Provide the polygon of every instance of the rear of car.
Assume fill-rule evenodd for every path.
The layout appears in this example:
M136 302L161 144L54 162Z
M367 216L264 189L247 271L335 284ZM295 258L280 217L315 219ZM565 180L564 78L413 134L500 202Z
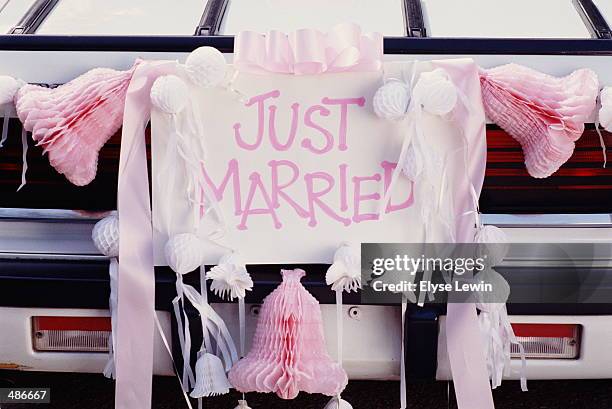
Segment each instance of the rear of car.
M265 31L272 28L290 31L304 26L325 30L344 20L356 21L367 31L381 31L385 36L385 57L389 60L438 59L468 57L484 68L514 62L554 75L565 75L580 67L595 70L602 84L612 84L612 40L606 18L612 21L612 8L603 1L481 1L391 0L364 3L355 0L294 2L234 0L186 1L179 6L165 1L115 1L99 3L70 0L8 1L0 11L0 28L8 34L0 36L0 73L54 87L94 67L129 68L136 58L183 60L190 51L202 45L214 46L232 59L234 33L246 29ZM29 142L27 185L17 193L22 167L21 124L11 117L7 143L0 150L0 369L44 371L101 372L106 362L110 329L108 259L98 253L90 238L95 222L115 209L120 135L116 134L100 153L97 179L87 187L74 187L50 167L40 148ZM513 242L612 243L612 168L602 168L603 155L593 122L578 141L574 155L557 173L546 179L532 179L525 170L520 145L496 125L487 124L487 168L480 206L485 223L501 227ZM401 324L399 307L388 305L366 305L353 293L344 302L347 316L344 365L351 379L398 379L400 359L405 359L410 379L450 379L444 327L445 309L440 306L410 307L406 328L406 356L401 358ZM529 358L527 374L529 379L569 379L612 378L612 358L607 352L612 336L612 300L608 303L509 304L510 318ZM561 260L535 258L528 254L511 254L500 267L513 275L548 280L566 269ZM175 294L174 275L166 266L156 268L156 305L164 330L175 351L179 350L170 303ZM254 291L247 295L247 335L253 334L262 298L279 283L269 266L251 266L249 270L255 282ZM325 265L310 266L306 286L321 302L329 348L335 332L334 295L324 282ZM211 297L215 307L234 335L238 334L237 306ZM612 280L612 257L572 267L588 269L609 284ZM155 374L173 375L172 364L160 340L156 340ZM612 147L612 134L603 132L604 141Z

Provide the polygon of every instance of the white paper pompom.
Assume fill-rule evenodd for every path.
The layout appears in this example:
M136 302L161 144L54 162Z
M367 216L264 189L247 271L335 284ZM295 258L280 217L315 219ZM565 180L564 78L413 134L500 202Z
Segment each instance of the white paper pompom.
M152 104L159 109L168 114L177 114L186 106L189 96L189 92L186 84L178 77L174 75L166 75L156 79L151 89L150 95Z
M507 243L508 241L506 233L501 229L495 226L491 225L486 225L476 231L475 240L476 243Z
M216 295L223 299L233 300L235 298L244 298L247 291L251 290L253 286L253 282L244 264L240 258L236 253L230 253L223 256L220 260L217 266L215 266L207 273L206 278L212 280L211 289Z
M478 273L474 276L474 281L477 283L483 282L491 285L493 291L480 291L476 292L477 300L476 306L479 310L489 312L503 308L510 295L510 286L506 279L500 274L494 270L490 269L486 269Z
M201 239L192 233L182 233L174 236L167 242L164 249L167 263L176 273L183 274L190 273L202 265L204 252L203 248L204 244Z
M238 406L235 407L235 409L251 409L248 405L246 400L239 400L238 402Z
M444 115L452 111L456 104L458 97L456 88L452 82L448 77L445 71L441 69L436 69L430 72L422 72L413 91L414 96L422 105L424 110L433 115Z
M509 249L508 239L506 233L501 229L495 226L489 225L480 228L476 231L474 242L485 246L484 251L487 256L486 265L495 266L502 262L506 256Z
M10 76L0 75L0 105L4 105L6 104L13 103L14 98L19 88L25 84L22 80L16 79Z
M601 106L599 113L599 122L608 132L612 132L612 87L605 87L601 92L600 96Z
M200 47L190 53L185 62L185 68L190 80L199 86L207 88L214 87L222 83L225 77L227 69L227 64L222 53L215 48L206 46L208 47Z
M119 220L115 213L104 218L97 222L92 231L92 239L99 252L108 257L119 257Z
M373 98L373 107L377 116L383 119L392 120L398 120L403 118L407 111L410 101L410 91L407 85L399 81L389 81L377 90Z

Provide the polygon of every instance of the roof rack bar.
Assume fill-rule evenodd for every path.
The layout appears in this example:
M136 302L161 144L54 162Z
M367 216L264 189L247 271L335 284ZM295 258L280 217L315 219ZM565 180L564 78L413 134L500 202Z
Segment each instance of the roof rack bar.
M228 0L208 0L201 18L200 22L195 31L195 36L209 36L218 34L222 20L228 4Z
M424 21L422 5L420 0L403 0L404 8L404 16L407 35L409 37L427 37L426 29Z
M57 4L60 0L36 0L17 24L9 32L9 34L34 34L41 24Z
M577 10L581 18L594 38L601 39L612 39L612 31L606 20L592 0L573 0L573 3Z

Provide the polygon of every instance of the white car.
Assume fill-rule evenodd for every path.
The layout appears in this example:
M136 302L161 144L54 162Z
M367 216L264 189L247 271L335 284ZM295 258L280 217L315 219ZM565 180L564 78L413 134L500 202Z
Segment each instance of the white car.
M553 75L564 75L583 66L596 71L602 84L612 84L612 33L605 19L612 21L612 4L604 0L462 0L336 0L332 1L246 0L6 0L0 3L0 46L0 73L15 76L31 83L61 84L94 67L129 68L136 58L183 60L190 51L205 44L219 48L231 62L234 33L247 29L263 32L273 28L288 31L305 26L325 30L342 21L355 21L368 31L381 31L385 36L385 57L389 60L438 59L468 56L485 68L514 61ZM31 141L28 156L28 183L18 194L22 158L19 121L11 118L7 143L0 150L0 369L101 373L106 362L110 327L108 260L98 253L90 238L94 223L115 208L119 141L117 134L101 152L97 179L86 188L72 186L53 170ZM550 179L532 179L525 171L519 144L492 123L488 127L488 166L480 205L486 223L503 227L513 242L557 242L612 243L612 168L603 168L598 136L592 123L577 144L575 156ZM507 306L516 332L528 351L528 379L565 379L612 378L612 298L608 304L519 304ZM358 295L346 298L344 365L351 379L399 379L401 312L396 305L362 305ZM406 362L409 378L446 380L450 378L444 327L444 307L411 308L406 327ZM170 303L174 295L174 274L167 268L157 268L156 304L165 332L178 352ZM305 284L322 303L329 350L333 350L335 311L333 294L324 283L324 266L313 267ZM247 296L248 309L247 335L254 331L260 302L279 280L254 266L255 290ZM517 254L505 261L503 268L537 277L564 268L553 260L538 260ZM172 364L158 338L156 346L155 374L174 375ZM236 304L218 302L213 305L237 336ZM609 281L612 276L612 258L588 266ZM603 133L608 146L612 146L611 134Z

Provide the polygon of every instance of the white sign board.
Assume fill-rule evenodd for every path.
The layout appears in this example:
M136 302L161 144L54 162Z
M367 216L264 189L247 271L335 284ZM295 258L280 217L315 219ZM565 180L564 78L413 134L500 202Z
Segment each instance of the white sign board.
M341 242L418 242L423 240L423 228L410 181L401 176L393 190L390 204L380 217L381 197L389 183L407 130L406 124L378 119L372 108L373 95L383 82L382 73L346 73L309 76L239 73L233 85L240 95L227 89L191 89L192 96L204 126L207 156L204 162L205 176L224 216L226 228L225 242L240 253L247 264L266 263L328 263ZM194 231L188 200L185 195L186 184L175 183L173 195L161 195L153 188L153 200L156 254L156 264L164 265L163 247L170 234ZM160 119L161 113L154 111L152 117L153 163L154 178L161 177L169 131L167 123ZM423 122L424 130L432 135L432 141L461 140L458 132L439 118L426 116ZM214 265L226 250L211 243L206 252L206 262ZM167 232L159 216L169 212L173 215L171 232Z

